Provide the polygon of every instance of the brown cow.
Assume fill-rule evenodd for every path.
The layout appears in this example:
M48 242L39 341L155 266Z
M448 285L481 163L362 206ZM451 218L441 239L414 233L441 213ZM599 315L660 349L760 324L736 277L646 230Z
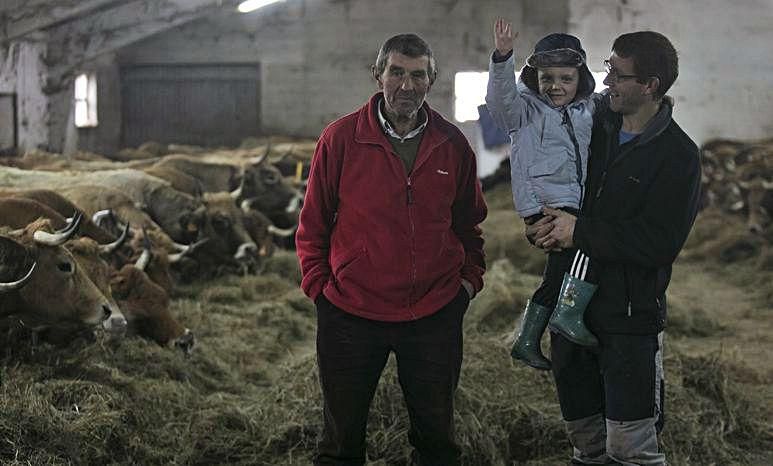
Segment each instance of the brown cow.
M130 198L136 206L140 206L171 237L177 242L189 243L198 239L198 230L205 220L204 207L200 200L172 188L168 182L134 169L107 170L92 172L66 172L52 173L40 171L28 171L5 167L0 167L0 177L11 186L30 188L60 190L78 185L95 185L117 189ZM80 206L86 210L85 206Z
M3 316L17 315L22 322L30 328L37 329L64 324L95 326L100 325L110 333L121 334L126 330L126 320L117 307L102 293L79 265L71 253L61 246L72 237L82 221L79 214L65 230L50 233L50 220L38 220L29 225L16 237L0 236L0 261L3 265L4 271L0 281L6 282L22 275L30 269L32 262L37 264L24 287L5 291L0 296L0 312Z
M210 163L199 160L195 156L181 155L170 155L163 158L154 164L152 168L161 169L171 169L185 174L197 180L205 192L212 192L231 191L237 188L239 184L241 176L240 169L237 165L224 163Z
M188 329L182 327L169 313L168 306L169 302L168 293L156 284L141 270L131 264L124 265L119 271L109 266L100 256L99 246L94 242L86 238L67 242L66 247L105 296L116 300L127 321L129 332L165 345L172 341L185 352L189 353L193 344L193 336Z
M78 213L85 213L81 208L62 195L52 190L40 189L34 189L32 190L0 190L0 198L5 197L21 198L36 201L50 208L63 217L67 218ZM117 240L116 236L101 228L93 222L90 215L85 215L80 228L80 234L91 238L100 243L109 243ZM58 228L61 226L55 223L54 226Z
M239 267L243 264L250 264L257 258L258 248L246 230L244 222L244 214L235 204L227 192L205 194L203 199L206 206L207 220L202 231L205 238L210 240L196 251L192 256L207 268L223 266L235 266Z
M186 354L190 354L195 343L194 334L176 320L169 310L169 296L162 288L152 281L142 269L146 266L149 259L147 255L142 255L137 264L128 264L112 275L110 285L115 296L118 300L128 320L130 332L152 340L163 346L171 343Z
M141 169L146 173L166 181L175 189L179 191L195 197L201 197L204 191L202 183L196 178L171 166L156 165Z

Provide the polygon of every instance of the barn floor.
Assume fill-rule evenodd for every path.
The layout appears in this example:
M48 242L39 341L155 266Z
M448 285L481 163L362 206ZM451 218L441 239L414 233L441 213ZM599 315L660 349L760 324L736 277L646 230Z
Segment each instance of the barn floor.
M171 309L196 334L197 346L191 356L134 337L112 342L100 335L57 345L43 344L33 347L24 331L2 335L5 350L0 363L0 459L3 464L179 464L308 465L322 417L314 356L315 319L313 305L298 289L299 273L293 252L280 251L267 261L261 275L221 277L211 282L182 285ZM672 465L773 465L773 328L770 273L760 266L767 252L737 257L729 262L712 261L714 244L704 238L716 238L719 234L710 213L699 219L684 256L677 264L670 290L669 328L666 336L667 422L661 441ZM497 191L489 194L492 213L484 226L489 246L487 288L474 300L466 318L465 360L457 400L458 438L464 450L465 465L552 465L566 462L569 452L550 376L523 366L508 356L508 343L520 309L539 279L541 253L526 247L517 221L505 208L508 197ZM368 455L373 465L408 465L407 419L391 361L380 384L370 415Z

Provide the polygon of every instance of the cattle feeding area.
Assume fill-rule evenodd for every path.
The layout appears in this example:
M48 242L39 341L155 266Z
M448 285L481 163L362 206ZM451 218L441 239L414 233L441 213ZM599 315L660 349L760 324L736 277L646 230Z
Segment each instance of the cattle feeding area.
M0 366L0 464L176 464L309 465L322 417L314 351L316 319L314 306L299 289L300 273L290 239L270 232L292 233L297 193L302 190L314 141L274 140L269 145L255 140L239 149L212 151L194 147L153 144L121 152L119 161L92 154L63 155L36 153L3 159L0 169L0 198L44 199L34 189L60 192L83 212L77 226L73 211L19 232L17 226L0 227L0 282L15 284L0 295L4 311L9 308L8 293L31 293L53 283L37 284L27 275L36 256L16 247L36 231L78 233L82 238L69 237L56 251L78 262L100 295L120 309L127 322L126 335L104 331L99 325L73 325L54 318L32 326L19 311L3 317ZM717 162L718 141L704 145L704 207L676 267L669 293L669 319L666 334L666 425L661 441L672 465L773 465L773 262L769 191L761 195L748 186L769 186L771 155L739 156L747 149L760 155L766 142L729 141L720 146L737 149ZM568 462L569 449L550 375L527 368L509 357L509 345L521 311L539 280L545 257L524 240L522 222L514 215L508 182L486 187L489 216L483 225L488 263L485 288L472 302L465 318L465 354L457 400L457 433L466 465L554 465ZM369 465L409 465L408 421L391 359L371 407L368 436ZM97 239L84 232L83 221L95 218L110 237ZM198 174L202 163L237 166L211 169L222 176ZM212 190L198 179L220 180L216 204ZM743 167L762 156L764 169ZM738 189L720 191L736 176ZM45 262L38 260L32 274L38 274ZM124 229L130 237L115 245ZM93 216L109 208L112 215ZM243 173L256 166L251 179Z

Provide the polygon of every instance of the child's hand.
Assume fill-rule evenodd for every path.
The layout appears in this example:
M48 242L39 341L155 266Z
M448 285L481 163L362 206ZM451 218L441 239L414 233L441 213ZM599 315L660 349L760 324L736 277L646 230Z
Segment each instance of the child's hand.
M494 42L497 52L502 56L507 55L514 48L514 39L518 36L518 32L513 33L511 24L507 22L504 19L500 18L495 21L494 30Z

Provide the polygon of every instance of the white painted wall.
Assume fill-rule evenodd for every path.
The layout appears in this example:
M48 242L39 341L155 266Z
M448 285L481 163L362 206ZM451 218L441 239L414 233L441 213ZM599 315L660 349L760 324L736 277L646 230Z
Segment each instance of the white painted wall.
M44 92L47 74L47 69L42 59L46 48L45 44L38 42L19 42L18 60L16 64L16 79L15 90L17 94L18 122L18 136L19 146L30 149L35 148L49 149L49 124L50 116L49 101Z
M680 67L679 77L669 92L676 100L674 116L679 125L699 144L716 137L754 139L773 136L773 0L741 0L737 1L717 0L570 0L569 32L581 38L589 57L589 62L596 69L600 69L602 60L608 57L614 38L623 33L638 30L653 30L668 36L679 53Z
M759 138L773 135L773 53L773 0L482 0L289 0L246 15L231 13L211 16L138 42L83 66L98 72L100 127L73 132L68 126L72 103L69 88L46 91L45 46L38 42L22 42L0 51L0 92L18 92L20 141L24 148L47 147L56 150L79 147L102 152L118 150L120 139L120 65L144 63L262 63L261 108L263 131L315 137L328 122L360 106L376 88L368 72L381 42L392 34L415 31L428 40L436 54L440 72L428 101L449 118L453 115L453 75L459 71L485 70L491 46L491 24L499 14L509 18L521 33L516 48L519 65L540 37L550 32L566 30L580 36L588 53L591 67L598 70L615 36L632 30L655 29L670 37L680 53L680 78L670 92L676 99L675 119L699 144L711 137ZM460 125L475 147L479 148L474 122Z
M432 45L439 67L439 77L430 95L430 103L446 115L452 115L453 95L453 76L456 71L487 69L487 52L491 46L491 25L497 13L503 12L519 25L522 14L522 2L501 0L457 1L438 0L419 2L411 0L371 1L292 0L244 15L232 14L208 18L146 40L119 53L120 63L260 62L263 75L261 107L265 131L316 137L324 126L332 120L357 108L376 90L375 83L370 76L370 67L382 42L393 34L416 31Z

